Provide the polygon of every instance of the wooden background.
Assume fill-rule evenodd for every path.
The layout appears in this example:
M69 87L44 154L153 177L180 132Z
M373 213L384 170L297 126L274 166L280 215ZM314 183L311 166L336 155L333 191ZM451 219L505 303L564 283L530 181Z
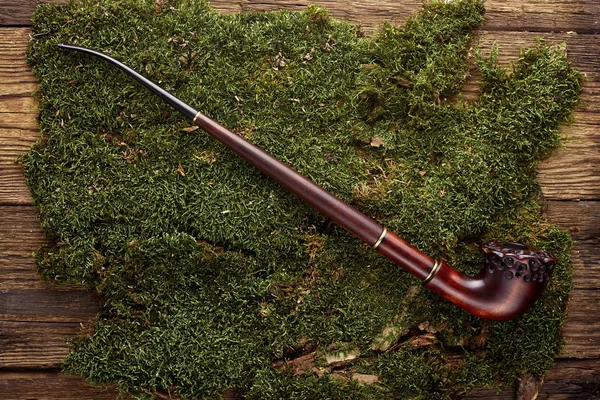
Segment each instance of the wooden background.
M0 399L115 399L115 388L101 389L89 387L80 377L66 376L60 372L60 363L67 353L65 339L77 334L81 324L93 317L100 308L85 288L57 286L38 279L31 254L44 240L21 169L14 160L29 148L39 136L33 92L36 87L36 81L25 60L31 14L39 0L0 0ZM493 42L499 43L502 63L517 58L520 47L532 44L538 36L553 42L566 42L569 59L586 75L583 103L575 110L575 123L562 129L566 137L565 146L539 167L539 179L548 202L547 216L571 232L577 243L573 251L575 289L571 294L568 307L569 318L562 332L569 342L553 368L546 376L538 397L542 399L583 399L600 398L600 213L600 38L600 3L596 0L488 0L485 4L487 12L484 25L478 36L482 49L488 50ZM366 32L371 32L383 21L401 23L422 4L417 0L363 0L348 2L341 0L324 0L319 3L330 9L334 16L361 24ZM224 12L260 11L282 9L302 10L311 0L213 0L212 5ZM476 389L468 398L533 398L536 389L518 393L519 383L497 394L493 389ZM467 96L475 96L477 87L475 78L466 88Z

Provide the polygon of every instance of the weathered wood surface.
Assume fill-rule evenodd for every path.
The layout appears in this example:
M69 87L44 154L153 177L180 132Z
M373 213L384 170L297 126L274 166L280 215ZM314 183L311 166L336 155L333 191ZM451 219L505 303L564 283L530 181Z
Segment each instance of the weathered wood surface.
M540 32L559 31L575 31L581 33L598 33L600 29L600 3L594 0L568 0L554 1L540 0L520 1L486 0L486 29L502 31L536 31ZM368 30L386 21L393 23L401 23L412 13L420 8L422 2L418 0L367 0L355 1L333 0L211 0L212 5L223 12L238 12L267 11L284 9L293 10L303 10L308 4L317 3L329 9L333 16L361 24ZM67 0L3 0L0 6L0 26L29 26L30 18L36 4L43 3L65 3Z
M0 206L0 226L5 227L0 238L0 333L0 368L59 368L61 359L65 357L68 348L64 339L79 334L81 323L88 321L100 308L88 292L80 288L59 286L39 280L30 254L44 241L35 217L35 208L31 206ZM574 250L574 278L576 289L572 292L568 307L569 319L563 329L563 334L569 341L561 358L600 358L600 317L598 310L600 303L600 260L592 256L600 231L600 202L550 202L547 214L565 229L570 229L577 240Z
M597 132L600 121L600 70L596 61L600 58L600 35L545 34L518 32L504 32L500 38L495 32L482 31L478 38L484 55L495 42L500 48L500 61L505 64L517 59L521 48L533 45L540 36L550 43L566 43L570 59L586 75L586 83L582 97L582 103L574 114L575 122L562 128L567 139L564 150L555 153L539 166L539 177L545 197L550 200L591 199L600 199L600 139ZM27 150L39 137L36 123L35 102L31 94L36 81L24 61L29 32L28 28L0 28L0 112L4 116L0 121L0 204L32 204L31 197L24 183L22 167L14 163L16 156ZM477 86L473 79L465 88L464 97L470 99L476 98ZM16 92L3 94L5 87L14 87ZM15 82L22 82L23 87Z
M92 387L80 377L76 376L68 376L57 371L50 371L48 372L11 372L5 373L0 376L0 391L3 400L22 400L26 399L45 400L60 400L69 399L92 400L114 400L117 396L118 391L114 387L106 388L96 388Z
M544 377L544 383L540 390L537 398L547 400L557 400L572 399L588 400L600 398L600 387L597 382L600 382L600 360L596 359L588 360L570 360L558 360L555 368ZM516 388L510 387L498 393L493 389L476 389L468 397L469 400L510 400L515 399Z
M0 391L3 395L2 400L22 400L26 399L47 400L63 400L67 399L88 400L114 400L118 393L114 386L106 388L98 388L92 387L80 377L66 375L56 371L32 371L23 372L16 371L2 374L0 382ZM562 400L567 399L594 399L600 396L598 384L600 380L600 362L596 359L593 360L559 360L555 369L545 376L544 383L539 393L538 399ZM477 389L468 397L472 400L511 400L515 398L515 388L511 387L503 390L498 394L495 389ZM229 396L224 399L239 399L239 397Z
M65 340L78 334L82 323L86 323L100 308L84 288L55 286L38 278L31 255L44 240L21 168L14 160L39 138L34 100L31 94L36 89L36 82L25 60L31 12L38 0L0 0L0 399L115 399L115 389L94 389L80 378L66 376L58 371L68 348ZM500 47L500 61L505 64L518 57L519 48L532 45L539 36L552 43L566 42L569 58L587 76L582 103L575 112L575 123L562 129L567 139L565 146L540 165L539 174L544 196L548 199L547 217L570 230L576 242L573 254L575 287L568 305L569 319L562 331L569 342L546 378L538 399L591 398L600 397L600 232L600 102L600 3L594 0L517 1L487 0L486 5L486 20L477 40L485 54L495 41ZM325 0L318 3L330 9L334 16L359 23L369 32L382 22L402 23L409 14L420 7L421 1L368 0L349 2L342 0ZM213 0L212 5L225 12L263 11L277 9L300 10L313 1L301 0ZM495 390L479 389L468 397L473 399L488 398L515 399L515 388L509 388L496 395ZM465 87L464 96L468 99L477 98L476 69L473 78Z

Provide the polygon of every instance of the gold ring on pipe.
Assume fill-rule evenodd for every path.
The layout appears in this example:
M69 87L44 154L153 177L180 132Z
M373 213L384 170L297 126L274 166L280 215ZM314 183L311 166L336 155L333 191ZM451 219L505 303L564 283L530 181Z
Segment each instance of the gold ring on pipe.
M373 249L376 249L381 243L385 237L387 232L387 227L386 229L384 226L383 231L380 236L376 242L373 246Z
M441 263L440 262L436 260L433 267L430 272L428 276L422 282L423 285L425 285L431 281L440 268L441 267Z
M194 117L193 120L194 124L195 123L197 118L201 116L202 114L199 110Z

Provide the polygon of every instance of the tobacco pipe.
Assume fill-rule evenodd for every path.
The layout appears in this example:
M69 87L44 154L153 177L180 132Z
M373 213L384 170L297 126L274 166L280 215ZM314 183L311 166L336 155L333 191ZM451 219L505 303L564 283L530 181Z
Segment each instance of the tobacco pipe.
M552 273L556 260L548 253L519 244L494 242L484 245L485 267L474 277L467 276L450 267L444 260L435 260L411 245L372 219L338 198L264 151L188 105L120 62L102 53L79 46L59 44L58 47L84 52L101 58L120 68L216 139L277 182L283 187L392 261L421 280L424 286L472 314L485 319L503 321L516 318L526 311L542 293Z

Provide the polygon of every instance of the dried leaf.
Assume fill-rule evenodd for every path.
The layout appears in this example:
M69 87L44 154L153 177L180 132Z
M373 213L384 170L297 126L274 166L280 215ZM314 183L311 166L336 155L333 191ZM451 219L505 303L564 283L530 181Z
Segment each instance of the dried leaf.
M365 374L357 373L353 373L351 376L352 379L357 381L360 385L370 385L374 384L379 383L379 381L378 376L374 375Z
M330 354L326 355L326 360L327 364L335 364L350 361L356 359L360 354L360 350L356 348L357 349L350 349L347 351L341 351L334 354Z
M383 145L383 137L379 136L380 135L376 135L372 137L370 144L373 147L379 148L380 147Z
M293 372L294 375L300 375L308 371L313 371L317 368L316 359L316 352L311 352L311 353L298 357L288 361L277 361L272 364L275 369L288 371Z

